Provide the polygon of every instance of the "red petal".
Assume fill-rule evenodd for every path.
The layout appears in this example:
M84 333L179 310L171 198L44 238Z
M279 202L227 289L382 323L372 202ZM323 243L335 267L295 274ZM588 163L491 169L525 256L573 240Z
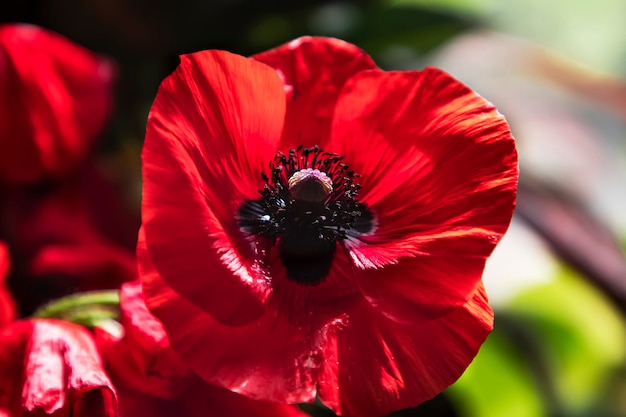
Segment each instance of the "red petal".
M94 215L83 192L74 182L64 182L63 185L49 190L35 199L26 193L15 194L7 211L12 218L11 225L16 249L26 259L29 277L44 278L51 286L48 290L67 291L58 281L70 282L73 287L85 290L117 287L124 281L135 279L137 275L136 260L132 250L122 247L105 236ZM20 288L28 287L33 283L21 282ZM34 302L32 291L28 288L29 299Z
M384 317L374 308L363 303L352 312L345 326L337 328L326 348L327 357L323 374L320 380L320 399L341 415L371 417L386 415L392 411L413 407L435 396L455 381L470 363L492 328L493 313L488 304L484 290L481 284L474 295L465 305L457 307L438 319L407 324L400 324Z
M74 168L80 163L101 131L110 111L112 100L112 85L113 72L110 63L59 35L31 25L4 25L0 29L0 107L4 110L0 116L0 179L12 182L26 182L38 180L48 175L61 176Z
M9 415L28 415L39 412L50 414L62 410L62 414L72 414L78 416L99 415L112 417L117 415L115 392L102 366L91 336L87 330L74 324L52 320L30 320L16 322L0 331L0 414L5 413Z
M333 127L332 150L347 155L345 159L361 176L362 189L358 198L375 213L378 225L373 234L348 243L348 248L357 266L364 268L377 268L397 262L406 263L403 257L423 256L409 266L396 268L404 273L417 265L418 271L411 273L412 289L408 279L385 269L391 278L379 279L374 286L402 286L413 294L422 293L419 299L433 304L462 303L469 297L480 276L482 264L506 230L514 209L518 170L515 145L506 121L491 104L448 75L436 69L429 68L421 72L398 72L366 71L356 75L346 85L338 101ZM466 275L461 273L455 264L472 266ZM420 268L419 264L427 257L434 257ZM438 279L450 271L451 278ZM444 299L434 297L446 294Z
M143 288L147 306L166 327L172 348L201 377L207 381L254 398L272 401L292 403L311 401L315 398L316 382L315 374L318 370L320 354L318 348L321 341L309 336L308 328L291 325L286 315L270 311L250 324L234 327L222 324L175 292L157 275L144 282Z
M118 390L120 416L127 417L143 416L148 417L190 417L181 408L181 403L178 401L173 401L151 396L144 393L121 386Z
M467 297L472 295L481 278L485 263L485 259L468 257L422 256L403 258L395 265L389 265L382 268L366 270L359 276L359 283L366 299L388 317L396 321L407 323L417 321L430 320L444 314L454 306L462 305Z
M160 416L168 416L172 413L185 417L210 415L225 416L306 416L293 406L257 401L205 382L192 375L169 347L169 340L162 325L146 308L139 282L123 284L121 291L122 322L125 330L124 338L116 343L107 345L106 339L99 338L105 348L104 356L115 380L123 387L119 396L122 415L137 415L136 411L141 410L141 415ZM105 332L100 332L101 336L106 336ZM118 348L112 350L111 345Z
M119 337L105 329L97 329L96 338L109 372L116 383L151 396L166 399L175 399L179 397L186 387L191 376L186 365L182 362L169 346L169 340L162 325L148 310L144 302L140 282L136 282L123 284L120 294L121 320L123 327L123 337Z
M15 302L11 293L4 285L5 284L0 284L0 329L17 318L17 314Z
M258 198L258 189L262 188L260 174L276 153L285 111L285 100L282 84L275 71L264 64L222 51L206 51L184 56L178 69L163 82L150 113L143 153L143 202L142 209L145 252L139 251L139 261L146 271L145 254L149 254L156 272L177 292L225 322L243 323L260 313L259 299L267 292L265 276L252 263L249 244L237 227L235 214L243 198Z
M284 82L287 95L287 112L280 150L295 148L301 144L312 146L316 144L323 146L329 141L332 115L339 92L349 77L363 70L375 68L375 64L367 54L356 46L337 39L318 37L302 37L269 51L255 55L252 58L265 63L276 69Z
M2 282L8 273L10 268L10 260L8 248L4 242L0 241L0 282Z
M308 414L302 412L295 406L255 400L216 386L207 383L203 381L194 381L183 399L183 408L187 413L189 417L203 417L210 415L225 417L238 417L242 416L259 417L308 417Z
M283 404L271 403L254 400L196 379L189 384L189 389L181 399L175 400L165 400L149 396L139 392L128 389L121 389L119 394L120 414L125 417L141 416L158 417L204 417L208 416L231 417L308 417L305 413L299 411L297 407Z
M173 348L196 373L206 380L253 398L284 402L307 402L315 397L316 383L325 402L347 415L382 415L392 410L413 406L432 397L454 381L468 365L491 328L492 315L481 283L469 303L449 309L447 313L435 320L422 320L406 323L390 320L382 311L352 295L349 302L334 306L335 321L314 311L307 322L293 323L291 315L299 306L306 310L303 299L296 297L292 300L276 295L267 301L267 314L247 325L234 327L221 324L173 291L161 280L152 278L144 286L147 304L166 328ZM323 312L326 299L312 291L313 303ZM364 395L378 403L374 405L362 399ZM285 288L279 287L277 293L285 292Z
M85 277L93 284L108 285L122 281L126 281L136 276L136 269L134 257L127 250L107 244L95 244L91 245L49 245L42 248L31 262L31 268L29 272L37 276L47 276L51 275L75 277Z
M4 284L4 280L8 273L10 266L10 261L8 249L5 243L0 241L0 328L13 321L16 317L16 306L10 291L6 287Z

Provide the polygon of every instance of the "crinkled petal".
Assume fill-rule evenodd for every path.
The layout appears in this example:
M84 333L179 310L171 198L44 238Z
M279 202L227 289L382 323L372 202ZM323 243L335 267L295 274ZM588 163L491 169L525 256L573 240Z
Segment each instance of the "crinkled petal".
M301 144L308 146L318 145L324 146L329 142L332 114L341 89L349 77L363 70L376 68L375 63L364 51L353 45L338 39L308 36L299 38L271 50L253 56L252 58L265 63L276 69L284 83L287 96L287 111L280 149L284 151L290 148L295 148Z
M0 330L0 415L4 412L12 415L40 415L36 413L52 414L58 412L67 415L71 414L80 417L96 415L111 417L117 416L117 406L115 392L110 381L103 368L92 337L87 330L75 324L53 320L26 320L16 322Z
M323 402L343 416L376 417L386 415L392 411L413 407L435 396L455 381L470 363L491 330L493 322L493 313L487 302L486 294L481 284L466 304L455 308L443 316L434 320L403 324L390 320L366 303L356 306L343 326L336 328L325 347L326 359L320 383L319 395Z
M379 268L364 270L359 276L359 284L365 298L375 307L388 317L396 321L403 323L433 319L445 313L455 306L462 305L467 297L472 294L480 281L485 264L485 259L469 257L422 256L402 258L395 264Z
M293 325L287 316L268 309L262 316L248 324L234 327L222 324L204 311L175 292L155 273L143 281L143 291L148 308L163 324L168 334L171 346L187 365L204 380L254 398L272 401L292 403L313 401L316 390L316 373L318 369L319 345L321 341L309 336L309 328ZM315 324L312 319L311 326Z
M401 72L364 71L351 78L342 91L334 114L332 151L345 155L346 162L361 175L360 182L362 186L359 198L376 216L376 227L373 233L349 240L346 245L356 265L366 269L384 268L379 272L368 273L371 279L380 276L376 281L364 286L365 291L378 288L382 294L393 293L389 287L403 288L416 296L415 303L446 305L463 303L471 294L481 275L479 270L507 228L514 210L518 171L515 145L506 121L491 104L459 82L440 70L428 68L423 71ZM469 266L466 275L457 265Z
M276 153L285 114L285 96L282 84L275 71L264 64L222 51L205 51L182 56L180 67L162 83L150 113L143 151L143 192L142 215L145 245L153 261L152 265L173 289L222 321L233 323L244 323L260 313L260 301L267 291L265 278L254 264L250 246L236 224L236 211L244 198L258 198L258 190L263 186L259 175ZM146 262L140 254L140 266Z
M9 24L0 27L0 106L3 110L0 116L0 180L16 183L36 181L46 177L66 174L81 163L100 133L110 112L112 101L113 70L111 63L57 34L35 26L20 24Z
M169 339L162 324L149 312L145 305L140 283L133 282L122 285L120 300L124 330L124 337L111 345L107 340L107 335L113 336L100 328L100 347L106 347L103 354L114 380L121 387L119 399L122 416L133 415L168 416L174 414L186 417L210 415L223 416L302 416L306 416L295 407L287 405L254 400L201 380L189 372L187 367L176 355L169 345ZM113 345L116 349L110 349Z
M96 340L108 370L116 384L138 391L155 398L172 399L178 399L186 388L191 376L187 366L183 363L169 346L169 340L161 323L150 313L145 305L139 281L123 284L120 291L121 324L123 330L115 329L109 330L106 326L96 329Z

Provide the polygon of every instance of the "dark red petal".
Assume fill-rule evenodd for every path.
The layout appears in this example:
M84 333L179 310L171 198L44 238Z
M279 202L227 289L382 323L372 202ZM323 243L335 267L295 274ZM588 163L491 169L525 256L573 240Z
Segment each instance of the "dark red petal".
M307 417L307 414L299 410L296 406L255 400L225 389L198 380L190 384L189 389L182 400L183 408L187 413L189 417L203 417L210 415L225 417L238 417L242 416L255 417Z
M16 319L16 306L10 291L5 286L4 281L10 269L10 260L8 248L4 242L0 241L0 328Z
M150 113L143 153L143 192L142 215L145 246L155 269L173 289L219 319L231 323L244 323L260 313L260 298L265 297L267 282L249 255L250 247L237 226L235 214L243 198L258 198L258 190L263 185L259 175L276 153L285 114L285 97L282 84L275 71L264 64L222 51L205 51L181 57L181 63L175 72L163 81ZM139 258L140 265L147 264L141 252Z
M119 395L122 415L137 415L130 412L145 407L153 409L153 414L143 413L152 416L168 415L164 410L177 410L179 416L203 416L207 415L226 416L306 416L295 407L282 404L268 403L251 399L203 381L189 373L185 364L180 361L169 346L169 341L162 324L146 309L140 284L134 282L123 284L121 291L121 300L122 320L125 332L122 342L114 345L121 349L105 349L104 356L112 372L114 380L123 387ZM106 337L106 333L100 331L101 335ZM161 405L154 409L153 404ZM121 359L119 353L125 360Z
M104 327L96 331L96 340L110 374L117 386L121 385L154 397L169 399L178 399L186 387L191 376L187 366L182 362L169 346L169 340L161 323L148 311L143 298L140 282L135 282L123 284L120 293L121 321L124 330L119 334Z
M44 279L61 294L68 289L58 282L70 283L72 287L84 290L118 287L121 282L135 279L137 275L136 261L133 251L108 238L96 220L82 189L72 182L64 182L62 186L56 186L34 199L26 193L15 193L7 210L11 219L11 225L16 251L20 253L25 260L29 276ZM21 286L32 293L28 283L22 281Z
M0 282L2 282L8 273L10 269L10 264L11 264L7 245L4 242L0 241Z
M190 417L182 409L179 401L168 400L148 395L123 386L118 387L119 408L121 417L133 417L137 416L154 417Z
M209 416L230 417L306 417L307 415L294 406L283 404L263 402L251 399L227 390L207 383L197 378L189 384L189 388L183 397L177 400L166 400L149 396L143 393L129 389L123 388L119 390L120 416L125 417L143 416L150 417L205 417Z
M386 286L404 287L411 294L421 293L418 300L441 305L465 302L479 279L482 265L506 230L514 209L518 172L515 145L506 121L491 104L445 73L432 68L419 72L397 72L367 71L357 74L346 84L338 101L333 126L332 150L346 155L345 160L359 173L362 187L359 197L376 215L377 227L372 234L346 244L357 266L364 268L377 268L399 262L399 267L386 268L380 273L372 272L371 276L387 275L369 287ZM463 274L454 264L471 266L467 274ZM406 261L403 257L419 257L414 261ZM380 288L382 293L392 293L391 289ZM422 259L433 257L421 267Z
M84 277L94 283L99 282L108 284L126 281L136 276L136 267L134 257L127 250L108 244L79 245L47 245L38 252L31 263L29 272L37 276L58 275L56 276Z
M147 306L163 324L168 334L172 348L198 375L207 381L254 398L271 401L292 403L312 401L315 397L316 387L316 376L320 363L319 344L323 342L323 335L316 336L305 327L292 325L286 315L270 310L250 324L234 327L222 324L172 290L157 274L144 281L143 288Z
M135 358L145 361L142 366L145 375L157 375L161 372L165 378L181 378L189 376L185 366L171 350L169 346L169 340L162 324L151 314L146 306L139 281L122 284L120 292L121 322L125 330L125 337L131 344L134 350L132 353ZM146 359L146 353L151 354Z
M375 68L375 64L367 54L356 46L337 39L320 37L301 37L274 49L253 56L252 58L265 63L276 69L284 82L287 95L287 114L280 148L284 151L302 144L306 146L318 145L323 146L329 142L332 116L339 92L349 78L360 71Z
M110 63L59 35L31 25L5 25L0 28L0 106L3 110L0 115L0 180L12 182L27 182L39 180L48 175L63 175L77 166L83 159L102 129L111 109L113 70Z
M334 255L331 268L327 276L318 283L314 285L301 284L288 278L286 269L277 250L271 250L267 261L272 282L272 297L266 301L266 308L276 308L278 314L283 314L287 316L289 321L297 325L304 323L308 326L312 325L312 316L316 322L323 324L334 320L357 298L362 298L360 287L358 283L362 272L354 267L347 254L339 248Z
M30 320L16 322L0 331L0 414L5 413L9 415L32 415L29 413L42 413L51 414L57 412L67 415L71 414L81 417L96 415L111 417L117 416L117 405L114 389L102 367L99 356L91 336L87 330L71 323L52 320Z
M345 326L337 328L325 348L327 357L320 383L319 395L323 402L341 415L367 417L375 417L386 415L392 411L416 406L440 393L460 376L472 360L492 328L493 313L487 302L486 294L481 284L466 304L455 308L439 319L402 324L388 319L364 302L352 312Z

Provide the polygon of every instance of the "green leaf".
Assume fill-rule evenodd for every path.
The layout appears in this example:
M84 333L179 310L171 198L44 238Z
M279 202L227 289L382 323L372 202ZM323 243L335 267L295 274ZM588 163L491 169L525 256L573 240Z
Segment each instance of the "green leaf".
M532 374L525 362L525 358L513 341L507 339L503 332L494 330L482 347L478 355L460 379L445 392L455 404L459 414L469 417L542 417L547 415Z
M509 310L531 326L538 340L542 342L551 372L554 376L555 389L562 402L572 412L580 412L593 406L606 389L612 374L626 359L626 325L616 309L592 287L571 271L564 269L556 280L533 288L519 295L512 303Z
M385 67L385 57L402 48L410 49L417 58L431 51L474 25L470 20L432 10L409 7L391 7L379 6L361 10L361 15L350 32L346 33L346 39L356 43L374 57L376 61ZM397 69L397 65L392 64L387 65Z
M554 415L590 416L611 415L609 410L619 408L618 397L605 394L619 389L609 384L619 382L616 377L626 364L626 324L614 306L593 287L570 270L561 269L554 280L528 289L520 294L502 311L496 312L495 329L463 376L446 392L455 403L459 412L472 417L538 417Z
M493 6L493 0L390 0L389 4L393 6L415 6L437 10L445 10L469 15L484 16Z
M93 291L73 294L53 301L43 306L33 313L33 317L40 318L54 318L68 321L88 327L95 327L102 322L119 319L119 307L120 299L118 290L103 290L101 291Z

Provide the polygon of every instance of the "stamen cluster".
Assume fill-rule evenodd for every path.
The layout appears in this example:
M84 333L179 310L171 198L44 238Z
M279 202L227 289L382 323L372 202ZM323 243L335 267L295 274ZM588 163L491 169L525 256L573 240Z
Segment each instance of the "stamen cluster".
M286 154L279 152L269 164L270 174L262 173L261 177L265 184L260 191L261 199L244 201L240 207L238 215L238 221L241 228L248 233L269 239L274 246L278 243L281 256L289 271L298 270L295 280L319 282L328 271L336 245L336 241L370 231L373 223L373 214L363 205L355 200L361 187L356 181L359 177L343 160L344 156L324 151L320 146L305 148L301 145L296 149L292 149ZM307 201L296 198L290 190L290 180L296 173L306 169L319 171L332 180L332 189L327 189L327 196L321 201ZM316 278L301 278L302 274L310 275L312 269ZM320 271L321 262L325 265Z

